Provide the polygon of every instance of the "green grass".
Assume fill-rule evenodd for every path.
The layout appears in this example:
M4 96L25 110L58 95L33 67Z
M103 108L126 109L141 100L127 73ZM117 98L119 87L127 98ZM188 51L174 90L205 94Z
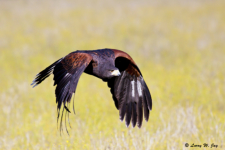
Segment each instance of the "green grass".
M190 143L201 144L205 143L218 145L220 150L225 148L225 117L224 113L225 107L224 103L225 95L225 32L225 2L220 0L210 1L191 1L187 2L182 0L153 2L144 1L108 1L92 0L88 2L66 0L68 1L0 1L0 125L0 149L159 149L195 149L193 148L185 148L184 143ZM75 107L76 115L70 114L70 122L72 127L69 131L70 137L65 133L61 137L57 126L57 113L52 76L39 86L32 88L30 84L37 73L58 59L75 50L92 50L106 47L120 49L130 54L138 65L151 92L153 100L153 109L148 123L144 122L141 129L130 127L126 128L125 123L119 121L119 113L115 107L107 84L96 78L85 74L81 76L77 89L75 99Z

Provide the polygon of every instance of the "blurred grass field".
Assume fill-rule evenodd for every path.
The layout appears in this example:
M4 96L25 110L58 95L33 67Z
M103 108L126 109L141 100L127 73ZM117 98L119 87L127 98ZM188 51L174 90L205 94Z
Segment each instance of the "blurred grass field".
M19 0L17 1L0 1L0 125L0 149L124 149L195 149L193 148L185 148L185 143L198 144L208 143L210 147L212 143L220 146L216 149L225 149L225 106L224 102L225 96L225 0L203 1L185 1L181 0L150 2L146 0L136 1L109 1L92 0L88 2L67 0L68 1L41 1ZM57 113L52 76L34 89L29 85L36 74L56 60L75 50L92 50L100 48L114 48L122 50L130 54L138 65L151 92L153 100L153 109L148 123L144 122L141 129L130 127L126 128L125 123L119 121L119 113L115 107L107 84L96 78L85 74L81 76L77 89L75 99L75 107L76 115L70 114L70 122L72 127L69 131L70 137L65 133L61 137L57 126Z

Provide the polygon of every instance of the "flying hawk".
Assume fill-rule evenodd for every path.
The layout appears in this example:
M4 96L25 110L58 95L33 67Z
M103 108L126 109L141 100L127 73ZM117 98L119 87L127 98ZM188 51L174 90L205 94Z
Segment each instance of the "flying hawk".
M63 105L63 108L61 118L61 126L62 124L62 120L64 108L65 108L66 112L70 112L68 108L68 103L70 103L72 95L75 91L80 77L83 72L101 79L105 82L107 82L111 92L116 107L119 111L120 120L123 121L125 117L126 126L129 126L132 117L132 124L134 128L136 124L139 128L141 127L143 118L143 111L145 120L148 121L149 117L150 110L152 109L152 101L150 93L148 88L138 67L132 58L126 53L122 51L114 49L98 49L100 50L84 51L77 51L73 52L58 60L44 70L37 74L31 85L34 87L39 84L45 79L52 73L54 74L54 85L57 85L55 91L58 114L59 119L61 106Z

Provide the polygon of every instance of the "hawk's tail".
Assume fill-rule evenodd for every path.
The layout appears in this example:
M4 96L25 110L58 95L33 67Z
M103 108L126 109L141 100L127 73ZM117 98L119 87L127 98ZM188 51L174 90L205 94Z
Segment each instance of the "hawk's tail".
M52 64L42 71L36 75L34 80L33 81L31 85L33 85L33 87L37 86L39 84L49 76L53 71L53 70L57 64L62 60L60 59L58 60Z

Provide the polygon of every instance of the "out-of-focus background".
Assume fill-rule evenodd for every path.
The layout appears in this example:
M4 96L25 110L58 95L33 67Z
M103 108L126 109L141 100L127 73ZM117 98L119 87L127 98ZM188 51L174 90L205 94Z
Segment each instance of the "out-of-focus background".
M63 1L57 0L38 0L34 1L30 0L5 1L1 0L0 5L0 149L118 149L185 149L185 143L194 144L208 143L210 149L212 142L221 149L225 147L225 106L224 102L225 94L225 1L221 0L192 0L188 1L180 0L150 2L146 0L127 0L121 1L99 0L81 1L67 0ZM77 89L75 99L75 107L76 115L70 114L70 123L73 129L69 129L70 137L65 133L61 137L57 126L57 113L52 76L34 89L30 85L35 75L56 60L75 50L92 50L100 48L114 48L122 50L130 54L138 65L151 92L153 100L153 107L148 123L144 122L141 129L129 127L119 120L119 113L115 107L107 84L96 78L85 74L81 76Z

